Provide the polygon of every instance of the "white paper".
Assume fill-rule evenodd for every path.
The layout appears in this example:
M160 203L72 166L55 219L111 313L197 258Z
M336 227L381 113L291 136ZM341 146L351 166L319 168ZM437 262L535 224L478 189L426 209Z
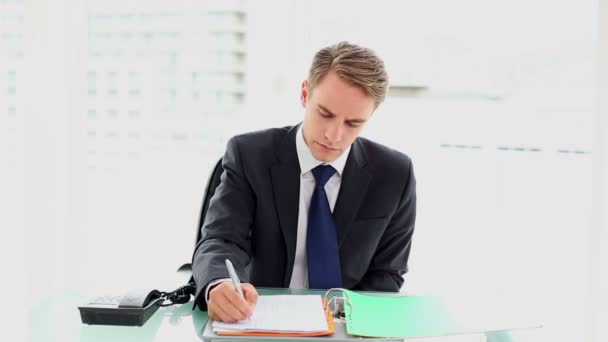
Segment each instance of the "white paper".
M322 296L318 295L268 295L259 297L252 316L246 320L233 323L226 323L215 321L211 324L215 333L222 331L240 331L285 332L302 333L328 331L327 319L323 307Z

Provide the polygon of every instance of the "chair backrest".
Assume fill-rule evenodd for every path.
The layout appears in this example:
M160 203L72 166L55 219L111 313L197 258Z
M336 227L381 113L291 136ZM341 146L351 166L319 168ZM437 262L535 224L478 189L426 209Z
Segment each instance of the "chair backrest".
M204 191L202 204L196 236L195 245L195 250L202 237L202 228L211 199L213 196L217 187L220 183L222 172L223 174L222 159L221 157L216 163L209 177ZM179 276L184 278L183 280L189 279L187 284L194 284L192 273L192 264L189 262L181 265L177 270ZM194 292L190 294L195 294L195 290Z
M222 162L222 158L220 158L215 165L209 177L205 188L199 221L196 237L195 246L197 245L201 238L202 233L201 230L205 220L206 215L210 202L210 201L213 196L218 185L220 184L221 176L223 172Z

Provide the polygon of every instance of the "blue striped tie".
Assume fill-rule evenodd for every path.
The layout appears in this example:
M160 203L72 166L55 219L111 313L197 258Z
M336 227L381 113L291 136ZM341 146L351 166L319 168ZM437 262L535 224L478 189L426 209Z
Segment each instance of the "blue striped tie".
M327 289L342 286L342 281L338 248L336 227L324 187L328 180L337 171L329 165L321 165L314 168L312 171L316 181L315 189L311 198L308 221L307 242L307 249L309 288L316 289Z

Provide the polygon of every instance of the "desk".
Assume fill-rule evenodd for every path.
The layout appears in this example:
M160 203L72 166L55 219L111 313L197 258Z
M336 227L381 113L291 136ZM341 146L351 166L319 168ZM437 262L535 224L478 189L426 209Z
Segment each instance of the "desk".
M102 326L82 324L77 306L85 303L93 297L86 297L78 293L71 293L65 292L31 306L29 314L29 325L30 341L83 341L90 342L123 341L135 342L162 341L202 341L202 334L208 318L207 312L198 310L192 311L192 302L185 304L161 308L141 327ZM428 342L478 342L482 341L493 342L515 342L509 332L485 333L486 339L480 334L461 335L433 338L408 339L407 341ZM298 294L325 293L320 291L284 289L267 289L263 288L258 290L260 294Z

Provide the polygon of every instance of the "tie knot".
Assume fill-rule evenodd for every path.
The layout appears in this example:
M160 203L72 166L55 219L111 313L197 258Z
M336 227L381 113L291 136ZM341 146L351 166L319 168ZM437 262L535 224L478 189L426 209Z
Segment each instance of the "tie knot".
M315 167L312 171L316 181L316 185L322 187L324 187L327 182L336 171L331 165L320 165L316 167Z

